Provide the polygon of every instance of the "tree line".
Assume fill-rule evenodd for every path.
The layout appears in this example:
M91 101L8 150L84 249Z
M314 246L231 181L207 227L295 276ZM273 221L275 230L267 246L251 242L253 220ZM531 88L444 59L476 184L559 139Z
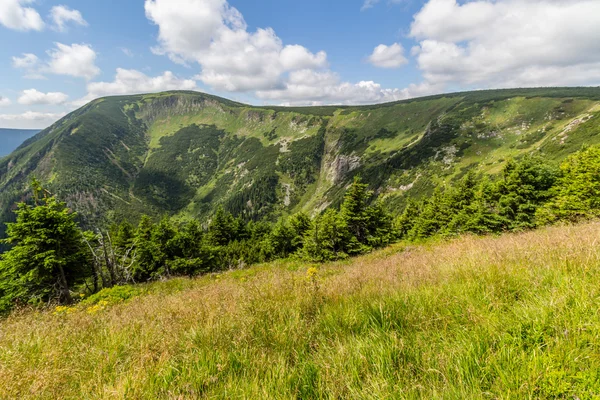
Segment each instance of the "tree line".
M17 204L16 222L7 224L7 238L2 242L11 248L0 257L0 312L5 312L21 304L39 304L50 301L66 304L73 302L74 294L87 294L118 285L144 282L176 276L193 276L292 256L319 262L340 259L364 253L395 241L392 217L365 184L357 177L346 194L339 210L331 209L313 218L305 213L299 213L273 224L266 221L246 221L219 207L209 222L194 220L178 223L166 217L157 222L144 215L137 226L125 221L94 232L81 230L76 221L77 215L69 210L66 204L44 190L38 182L33 183L33 202Z
M165 218L157 222L144 215L136 226L126 221L93 232L80 230L73 212L34 181L32 202L18 204L15 223L7 223L7 239L1 241L10 247L0 258L0 312L5 312L21 304L38 304L51 301L71 303L75 294L94 293L104 288L177 276L192 276L284 258L294 257L313 262L325 262L362 254L400 240L418 240L435 236L447 236L465 233L486 234L529 229L562 221L574 222L600 216L600 147L588 147L570 156L558 168L540 157L530 156L507 162L500 176L495 178L470 172L452 185L436 189L432 195L417 201L410 201L401 214L394 218L381 200L357 177L347 191L339 208L330 208L311 218L307 213L298 213L273 224L266 221L245 221L220 207L208 222L193 220L181 223Z

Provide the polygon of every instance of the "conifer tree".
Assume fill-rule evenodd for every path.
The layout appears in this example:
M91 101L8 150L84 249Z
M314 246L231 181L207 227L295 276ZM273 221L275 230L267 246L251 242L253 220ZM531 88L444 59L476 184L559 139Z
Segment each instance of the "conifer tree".
M44 190L34 180L34 191L35 205L20 203L16 212L16 222L7 224L7 238L2 242L11 246L10 250L2 255L0 262L0 309L7 310L17 301L29 303L39 301L57 300L62 303L72 303L71 291L74 285L81 283L84 277L89 274L89 255L80 230L75 220L76 214L71 212L64 203L59 201Z
M589 218L600 216L600 147L595 146L586 148L568 157L561 165L561 176L551 192L553 198L542 208L537 213L537 224L546 224L563 220L573 222Z
M368 190L368 185L362 183L361 178L357 176L354 179L353 183L345 194L343 202L341 206L341 216L345 221L348 229L359 243L367 243L368 230L369 224L368 203L374 192Z
M209 227L209 233L211 242L215 245L220 246L225 246L235 238L239 227L231 214L225 211L223 207L219 206Z

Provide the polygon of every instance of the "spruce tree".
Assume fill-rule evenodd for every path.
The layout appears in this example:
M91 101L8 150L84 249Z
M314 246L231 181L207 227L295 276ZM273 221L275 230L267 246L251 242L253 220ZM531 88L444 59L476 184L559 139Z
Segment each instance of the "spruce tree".
M537 212L537 224L545 224L560 221L569 221L574 222L584 219L600 216L600 147L595 146L586 148L568 157L561 165L561 176L558 180L557 185L549 192L553 197L546 205Z
M367 241L369 220L368 209L368 203L374 192L368 190L368 185L362 183L361 178L356 176L353 183L345 194L343 202L341 206L341 216L345 221L348 229L359 243L365 244Z
M83 240L83 235L75 221L76 215L67 208L66 204L49 195L34 181L35 205L20 203L16 211L16 222L7 224L7 239L1 241L10 246L10 250L2 255L0 262L0 310L10 309L16 302L31 303L54 300L64 303L72 303L71 289L90 274L90 256ZM39 198L43 193L43 198Z

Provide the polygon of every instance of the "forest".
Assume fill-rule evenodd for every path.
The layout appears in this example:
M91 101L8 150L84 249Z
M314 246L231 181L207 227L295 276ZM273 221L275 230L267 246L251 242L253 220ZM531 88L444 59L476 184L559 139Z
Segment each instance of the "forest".
M167 217L157 220L143 215L136 227L127 221L113 224L107 229L84 230L79 226L77 214L34 179L31 185L31 200L17 205L15 222L7 224L7 238L2 241L8 249L0 258L0 313L6 313L17 307L43 305L49 303L70 304L81 298L115 286L159 280L179 276L195 276L280 259L290 258L321 263L364 254L398 241L417 241L433 237L446 237L461 234L491 234L532 229L541 226L563 222L570 223L600 216L600 148L591 146L571 155L557 166L539 156L527 156L508 161L498 177L468 173L455 183L435 190L431 196L409 203L401 214L394 216L377 195L357 176L346 192L341 205L311 217L305 213L299 213L275 222L247 220L243 215L233 215L221 207L207 220L175 221Z

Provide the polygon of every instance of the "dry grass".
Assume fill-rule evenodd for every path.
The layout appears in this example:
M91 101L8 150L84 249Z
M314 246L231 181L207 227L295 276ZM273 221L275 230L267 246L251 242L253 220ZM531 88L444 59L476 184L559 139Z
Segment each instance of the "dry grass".
M576 226L555 227L533 232L485 238L465 237L447 242L407 246L400 245L348 262L320 266L318 273L297 262L283 262L192 280L179 279L150 285L149 293L124 303L91 309L82 305L71 312L29 311L15 314L0 322L0 399L45 398L137 398L401 398L590 398L600 394L600 247L598 243L600 222Z

